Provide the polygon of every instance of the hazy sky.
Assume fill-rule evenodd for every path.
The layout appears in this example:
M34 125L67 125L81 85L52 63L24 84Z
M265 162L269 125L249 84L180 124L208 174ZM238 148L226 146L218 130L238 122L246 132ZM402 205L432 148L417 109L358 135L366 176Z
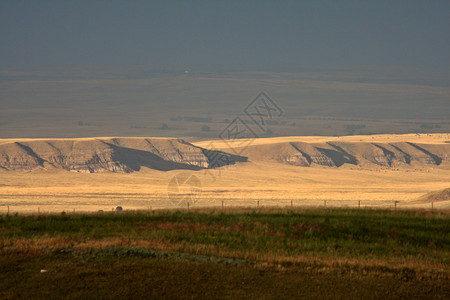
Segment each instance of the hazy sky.
M222 70L254 70L281 71L313 66L324 67L383 66L449 68L449 55L450 1L245 1L27 1L11 1L1 0L0 5L0 67L28 67L106 65L142 65L152 68L199 69L215 71Z

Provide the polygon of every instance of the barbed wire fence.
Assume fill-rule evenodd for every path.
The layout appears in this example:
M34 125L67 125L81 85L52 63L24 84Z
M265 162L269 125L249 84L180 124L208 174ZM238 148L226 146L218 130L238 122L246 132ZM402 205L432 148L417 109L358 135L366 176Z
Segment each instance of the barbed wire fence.
M197 199L194 201L190 201L190 196L179 197L179 201L172 199L172 202L168 202L162 199L159 203L168 203L165 205L152 205L154 200L149 200L149 205L138 207L133 206L127 207L126 201L122 201L120 206L105 206L103 210L96 210L82 209L76 206L68 206L60 205L61 209L58 210L54 208L50 209L45 205L26 208L22 205L0 204L0 215L31 214L31 215L67 213L68 214L110 212L118 212L117 207L123 208L121 212L132 211L178 210L193 210L210 209L215 210L238 209L321 209L365 209L402 210L433 210L450 209L448 208L439 206L439 202L432 201L428 203L410 203L409 201L387 200L336 200L332 199L324 200L294 199L257 199L245 200L244 202L234 199Z

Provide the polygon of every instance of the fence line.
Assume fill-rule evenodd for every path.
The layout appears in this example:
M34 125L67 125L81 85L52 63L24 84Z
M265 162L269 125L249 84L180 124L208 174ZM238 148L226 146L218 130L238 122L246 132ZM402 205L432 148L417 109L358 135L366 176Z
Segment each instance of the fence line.
M167 200L162 200L166 205L157 206L153 205L141 206L130 205L127 209L135 210L148 210L152 211L156 209L184 209L207 208L222 208L220 209L243 207L249 208L253 207L258 208L284 208L288 207L293 208L331 208L384 209L429 209L433 210L438 208L436 208L433 201L429 203L408 203L408 201L403 202L396 200L329 200L287 199L260 199L256 200L226 199L218 199L213 202L207 200L185 201L176 205ZM18 213L25 214L41 214L62 212L75 214L77 205L64 205L60 204L51 206L61 206L62 210L57 210L53 209L49 211L45 209L45 205L41 207L32 205L33 209L22 209L28 205L17 205L0 204L0 215L5 215ZM103 209L98 212L108 211L110 207L112 212L116 211L116 206L111 207L111 204L105 204ZM127 208L126 201L121 201L116 205L124 208L125 211ZM87 210L83 211L78 208L78 213L87 212L95 212L95 210ZM148 201L154 205L153 199ZM102 206L102 204L97 204L93 203L93 205ZM18 206L22 207L16 209L14 209Z

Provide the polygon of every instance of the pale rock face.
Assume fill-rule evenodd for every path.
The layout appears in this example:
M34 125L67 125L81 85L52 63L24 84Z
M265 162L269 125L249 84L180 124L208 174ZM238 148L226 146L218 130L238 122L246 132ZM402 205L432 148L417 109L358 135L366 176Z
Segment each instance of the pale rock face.
M32 170L41 167L41 163L38 157L32 155L29 150L21 144L17 143L13 143L9 144L3 145L0 148L0 166L5 169L10 170Z
M301 154L299 155L294 155L281 157L280 156L279 161L282 162L292 165L299 166L310 166L310 164L306 158Z
M142 167L161 170L184 169L202 169L216 167L211 160L205 153L205 149L200 148L179 139L165 139L122 138L122 139L61 140L51 140L45 141L39 140L28 142L14 142L0 145L0 167L8 170L21 171L52 167L64 169L68 171L82 173L115 172L126 173L137 171ZM245 158L215 151L214 157L227 158L220 161L233 165L236 161L245 161Z

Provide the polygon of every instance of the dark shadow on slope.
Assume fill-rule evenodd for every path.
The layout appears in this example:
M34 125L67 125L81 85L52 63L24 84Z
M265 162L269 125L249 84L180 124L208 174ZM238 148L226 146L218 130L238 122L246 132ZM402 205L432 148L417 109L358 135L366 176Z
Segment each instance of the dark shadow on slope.
M310 155L309 155L305 152L300 150L295 144L291 142L290 145L299 152L300 152L307 161L309 166L310 164L311 166L312 160L312 159Z
M45 161L44 159L43 159L33 151L30 147L18 142L14 143L19 146L21 148L29 155L37 160L39 165L42 166Z
M230 154L222 151L205 149L204 148L200 148L205 156L207 157L210 170L211 169L221 167L227 165L233 165L237 162L247 162L248 158L247 157Z
M56 168L57 168L57 165L55 165L55 162L59 164L63 161L63 156L60 149L58 148L49 141L46 141L46 144L56 151L58 155L57 154L58 159L54 162L53 162L48 159L46 161L51 165Z
M346 163L353 164L351 159L348 158L344 155L345 154L335 150L322 148L316 147L316 149L333 161L334 164L338 167L339 167Z
M328 142L327 143L327 144L335 149L339 152L346 158L348 162L347 163L355 165L359 164L355 156L352 155L339 146L338 146L332 143Z
M395 157L396 158L394 153L391 151L377 144L373 143L371 144L381 150L382 150L383 154L386 159L389 166L392 166L392 161Z
M202 151L202 152L206 157L208 161L209 169L213 169L227 165L233 165L237 162L248 162L248 157L236 155L217 150L208 149L199 147L185 141L181 139L178 139L178 142L198 149Z
M409 155L409 154L405 152L401 149L393 144L388 144L398 151L403 154L405 158L405 162L408 164L410 164L411 160L411 155Z
M110 143L105 143L113 149L112 158L114 162L120 163L135 171L139 171L141 167L147 167L151 169L155 169L161 171L167 171L179 169L197 170L204 169L198 166L175 162L164 159L150 152L128 148L121 147Z
M432 153L417 145L410 142L407 142L407 144L408 144L422 152L429 156L435 163L436 165L440 165L442 161L442 158Z

